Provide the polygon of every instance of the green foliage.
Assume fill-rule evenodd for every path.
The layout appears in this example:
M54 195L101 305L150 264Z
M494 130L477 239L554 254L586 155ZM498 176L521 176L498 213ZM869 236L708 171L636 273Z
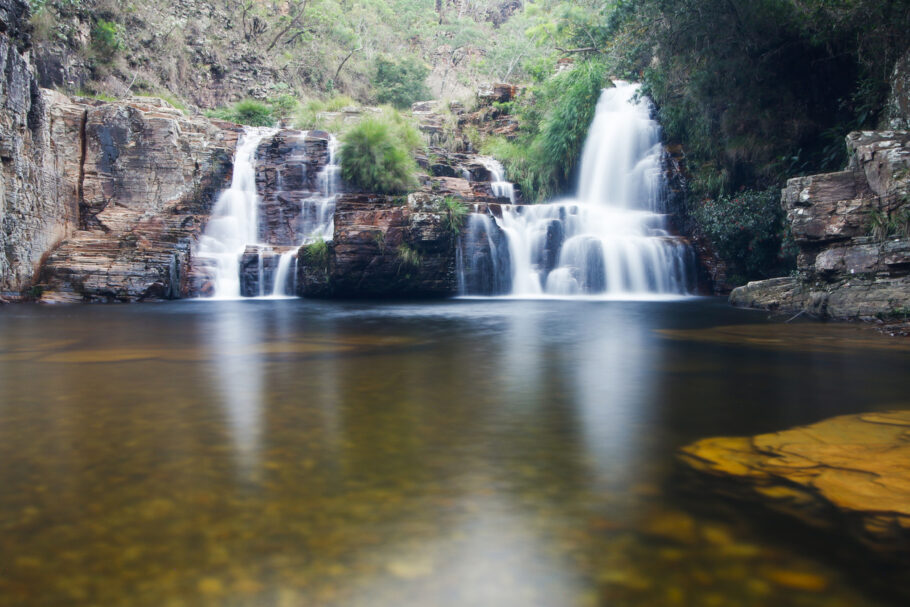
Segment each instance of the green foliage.
M695 211L696 219L722 259L730 265L732 282L742 282L784 274L793 261L784 226L784 214L779 202L779 192L773 189L763 191L745 190L735 195L706 200Z
M114 58L124 47L121 35L121 27L116 23L110 21L98 20L92 31L92 47L97 57L102 61L107 62L111 62Z
M430 99L432 96L425 82L430 70L425 65L416 59L408 57L395 61L381 56L376 58L372 83L377 101L381 104L390 104L399 109L409 108L413 102Z
M328 246L324 239L319 238L313 242L304 246L302 251L304 260L308 267L317 268L327 271L329 258L328 251Z
M439 210L444 213L443 217L447 229L454 235L460 234L469 213L468 207L459 199L451 196L447 196L437 202Z
M669 138L685 144L695 191L708 197L736 191L741 187L760 189L775 185L792 176L841 168L846 160L842 137L851 130L874 126L883 103L894 61L910 44L910 0L752 0L743 3L726 0L627 0L607 9L604 20L608 53L620 72L636 74L659 107L659 118Z
M81 89L75 95L79 97L84 97L103 101L112 102L117 101L117 98L108 94L104 93Z
M415 186L416 164L411 156L407 142L411 138L410 129L385 117L371 117L363 119L343 135L340 154L342 179L366 191L389 194L403 193Z
M422 260L418 251L403 242L397 249L397 256L401 267L413 269L418 268L421 264Z
M251 99L247 99L238 102L227 108L222 108L208 112L207 115L211 117L236 123L251 126L270 126L274 124L276 120L271 106L265 103Z
M569 187L569 180L575 169L600 95L607 82L607 64L602 60L590 59L534 87L517 106L522 130L517 140L511 141L500 138L491 138L482 145L483 151L501 160L508 170L511 179L520 184L523 192L539 201L551 198Z

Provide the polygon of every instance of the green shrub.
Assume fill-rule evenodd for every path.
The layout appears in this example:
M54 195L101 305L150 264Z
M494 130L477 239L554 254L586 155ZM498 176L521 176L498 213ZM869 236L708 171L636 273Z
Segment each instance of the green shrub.
M867 226L869 234L881 244L890 237L899 237L910 238L910 206L891 212L878 209L873 209L869 214L867 220Z
M328 271L328 246L324 239L318 238L317 240L303 247L303 257L306 264L312 268L317 268Z
M95 25L92 32L92 47L99 59L105 62L110 62L124 46L121 37L121 29L119 25L111 21L99 20Z
M414 58L404 58L399 63L383 57L379 57L375 60L372 84L379 104L390 104L400 109L409 108L413 102L431 99L431 94L425 82L429 72L428 68Z
M714 246L717 253L730 266L732 283L786 274L793 261L784 226L784 214L779 202L779 192L773 188L765 191L746 190L734 195L704 201L695 212L696 220Z
M367 191L378 193L392 194L406 192L415 185L416 164L410 155L409 150L402 137L402 130L381 117L368 117L349 129L342 137L342 145L340 154L342 179Z
M233 106L226 108L222 108L208 112L207 115L214 118L251 126L272 126L275 122L272 107L262 102L251 99L236 102Z
M268 105L271 109L272 115L276 118L284 120L292 116L297 110L300 104L296 97L290 94L282 94L268 99Z

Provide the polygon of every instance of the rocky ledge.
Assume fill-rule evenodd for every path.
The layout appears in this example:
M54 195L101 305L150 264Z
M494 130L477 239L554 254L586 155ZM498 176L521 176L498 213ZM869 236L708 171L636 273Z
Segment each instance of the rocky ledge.
M893 319L907 316L910 305L910 132L904 131L854 132L846 138L851 160L846 171L791 179L781 198L798 250L797 275L750 283L731 292L730 300L734 305L795 313L804 311L821 318L842 319Z
M816 527L844 530L863 545L904 567L910 565L910 410L840 416L808 426L748 438L730 437L704 439L682 449L681 458L691 467L710 481L710 487L719 493L760 503Z

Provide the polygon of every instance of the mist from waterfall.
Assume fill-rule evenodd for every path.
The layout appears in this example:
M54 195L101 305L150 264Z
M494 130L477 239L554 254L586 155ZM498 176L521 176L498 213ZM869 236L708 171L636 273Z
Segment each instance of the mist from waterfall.
M593 296L622 299L645 299L683 295L692 291L694 256L686 240L670 234L664 209L665 181L661 167L662 149L659 126L651 117L651 103L637 95L640 85L617 81L615 86L602 91L581 157L577 194L572 198L539 205L501 205L501 216L470 217L460 253L462 295L508 295L520 297L571 296ZM503 186L506 177L492 169L494 195L514 201L512 190ZM507 279L503 281L503 266L510 268Z

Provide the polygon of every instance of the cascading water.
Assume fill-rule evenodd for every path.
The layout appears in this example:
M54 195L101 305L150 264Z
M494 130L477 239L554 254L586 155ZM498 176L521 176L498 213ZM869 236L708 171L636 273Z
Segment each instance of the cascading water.
M651 108L647 100L635 98L640 85L618 81L601 95L582 155L577 196L573 199L538 205L503 205L501 217L469 218L467 235L462 241L462 285L466 294L529 296L600 295L619 298L636 298L687 294L691 289L693 254L684 239L670 235L663 211L664 196L659 125L650 118ZM504 178L493 163L487 165L493 174L495 196L504 197L508 190L502 186ZM509 264L508 285L502 279L502 264ZM491 270L499 276L484 277ZM506 244L497 241L497 231Z
M332 136L328 142L328 162L317 175L318 191L300 201L300 217L293 231L296 235L296 244L281 252L290 242L285 241L282 246L260 242L264 228L260 225L259 208L261 203L256 184L256 152L263 140L276 134L279 129L267 128L246 128L238 143L231 187L220 194L196 251L196 257L209 264L214 290L213 299L236 299L242 296L241 278L245 258L256 265L251 266L259 296L278 298L295 293L296 258L299 247L318 239L331 240L333 232L333 218L340 174L337 158L338 141ZM285 179L279 170L277 177L278 191L284 190ZM302 133L301 139L305 139L308 133ZM301 163L302 170L306 171L305 163Z
M260 142L265 138L273 135L278 129L260 127L246 129L238 143L234 161L232 182L230 188L221 193L214 207L211 217L199 242L196 254L200 258L213 260L213 265L214 299L232 299L240 297L240 259L249 244L258 242L259 222L258 214L259 200L256 184L255 155Z

